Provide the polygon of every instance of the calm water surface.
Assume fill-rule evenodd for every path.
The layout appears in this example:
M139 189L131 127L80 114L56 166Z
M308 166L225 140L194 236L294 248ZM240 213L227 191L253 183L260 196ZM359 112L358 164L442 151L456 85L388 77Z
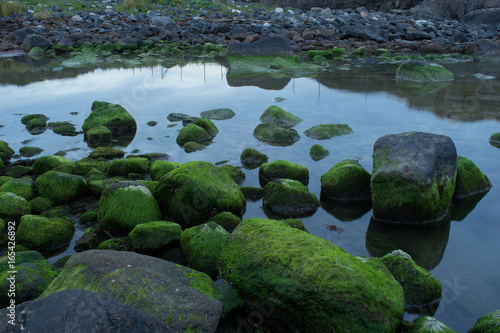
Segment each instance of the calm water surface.
M310 172L309 190L320 197L320 177L336 163L348 158L356 159L371 173L373 144L382 135L412 131L422 131L451 136L459 155L469 158L489 177L494 187L476 204L460 205L461 210L450 215L439 225L413 229L381 226L371 220L370 208L336 206L325 204L312 216L302 219L310 233L327 239L356 256L380 256L394 249L402 248L440 280L443 287L443 297L434 316L458 332L466 332L479 317L500 308L500 174L498 170L500 150L490 145L487 137L500 130L500 84L497 78L480 79L473 75L479 73L500 78L499 64L472 63L444 65L455 74L456 81L443 87L409 87L394 80L396 65L374 65L339 62L317 77L287 78L241 77L218 63L192 64L170 68L161 67L61 70L32 72L29 68L3 61L0 68L0 126L0 139L6 141L16 152L24 145L41 147L48 156L64 149L67 158L75 160L85 157L92 151L83 140L83 135L72 137L59 136L48 130L39 135L31 135L19 121L24 114L43 113L53 121L70 121L79 129L90 112L91 103L96 100L118 103L125 107L136 120L138 127L134 140L122 149L127 153L167 153L172 161L204 160L214 163L222 161L241 167L240 154L246 147L252 147L268 155L270 160L283 159L306 166ZM206 150L187 154L176 144L175 139L182 124L169 122L166 118L170 112L180 112L195 116L206 110L223 107L232 109L237 115L231 119L214 121L220 132ZM301 134L301 139L291 146L274 146L258 141L252 135L262 113L270 105L276 105L305 120L294 128ZM303 133L309 127L323 123L346 123L353 129L354 134L320 141L307 138ZM309 156L309 148L316 143L321 144L331 152L324 160L314 162ZM261 208L262 202L248 202L245 217L267 217ZM246 175L245 186L259 186L258 169L243 169ZM330 230L329 224L341 228L341 232ZM155 120L157 125L151 128L147 123ZM406 319L412 319L418 315L407 314Z

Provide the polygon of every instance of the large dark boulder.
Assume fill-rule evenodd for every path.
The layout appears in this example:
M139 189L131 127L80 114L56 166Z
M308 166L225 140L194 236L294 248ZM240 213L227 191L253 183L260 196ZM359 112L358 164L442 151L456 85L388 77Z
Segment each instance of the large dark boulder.
M387 135L378 139L374 145L373 168L371 183L373 210L373 214L376 219L393 222L406 223L425 222L440 219L446 212L451 202L456 185L458 159L455 145L449 137L441 135L418 132L407 132L407 133Z
M252 43L235 43L229 44L228 49L228 55L233 56L233 55L246 56L250 55L255 56L285 55L293 55L293 52L289 44L288 40L281 36L275 37L264 38L256 42Z
M468 13L460 19L464 23L476 25L487 24L492 25L496 25L500 24L500 7L495 8L491 8L475 10Z
M11 43L19 45L22 44L26 36L31 34L35 34L36 32L33 28L27 27L12 32L8 34L8 37L11 42Z
M167 328L160 319L110 298L90 291L77 289L67 289L43 298L17 305L15 320L10 324L9 309L5 308L0 311L2 318L9 318L0 322L0 331L16 333L21 331L42 333L63 332L128 332L132 333L153 332L157 333L166 332L175 332L175 330Z

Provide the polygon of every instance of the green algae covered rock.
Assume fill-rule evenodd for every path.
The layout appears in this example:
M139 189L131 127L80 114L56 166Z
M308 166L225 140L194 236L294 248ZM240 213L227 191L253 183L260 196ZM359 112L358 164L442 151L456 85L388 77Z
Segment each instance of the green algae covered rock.
M307 186L309 182L309 170L305 167L301 165L291 162L283 160L277 160L272 162L262 164L259 169L259 176L261 180L261 185L265 186L266 183L276 179L289 179L296 180L302 183Z
M136 121L134 119L126 109L119 105L106 102L93 101L90 115L86 118L82 127L86 137L89 141L88 135L88 131L92 129L98 129L102 127L106 127L113 137L123 134L130 134L135 135L137 127ZM92 141L109 141L109 134L105 133L105 135L99 140L96 136Z
M133 230L136 225L152 221L158 221L162 219L162 215L157 202L154 198L149 189L139 182L128 181L110 184L104 190L99 202L98 218L98 222L101 227L115 231L121 234L127 234Z
M278 326L284 331L331 332L395 332L404 313L404 294L401 287L384 267L361 261L328 241L287 225L282 221L255 218L245 220L232 232L219 258L219 271L221 278L225 279L235 287L249 304L266 304L266 308L274 309L271 315L265 319Z
M0 159L4 162L6 162L10 160L11 156L15 153L13 149L9 147L7 143L4 141L0 140Z
M24 178L12 180L0 186L0 192L10 192L20 196L29 201L35 197L35 184L32 179L28 177L24 177Z
M120 158L124 157L125 152L124 154L123 150L117 148L109 147L97 147L96 149L89 154L89 158L93 159L97 159L101 158L110 159Z
M192 123L202 128L213 138L218 134L219 130L211 120L207 118L198 118Z
M227 281L223 279L220 279L214 282L214 286L216 290L215 298L219 300L224 304L224 308L221 317L222 322L232 319L234 313L237 313L240 309L244 307L245 303L243 299L237 290Z
M24 245L30 249L40 251L49 251L58 249L68 244L72 237L75 229L72 223L65 219L53 218L49 218L41 216L27 214L23 216L20 221L16 236L16 240L19 244Z
M294 143L300 139L300 135L296 131L292 129L288 129L272 124L259 124L254 130L253 136L259 140L272 144L281 145L290 145Z
M440 65L434 63L430 63L425 61L414 60L414 61L407 62L400 65L396 71L396 78L398 79L421 82L447 81L451 81L454 79L453 74Z
M409 330L410 333L456 333L456 332L441 322L432 317L428 316L423 316L413 321Z
M97 249L98 245L109 238L109 236L101 230L97 228L92 227L88 227L83 234L77 241L74 246L74 250L77 252L80 252L92 249Z
M500 329L500 309L493 312L483 316L479 318L475 325L467 333L498 333Z
M276 106L269 106L264 112L261 116L260 119L261 122L267 124L273 124L285 128L291 128L303 121L301 118L297 117L290 113Z
M79 223L84 226L91 223L96 223L97 221L97 212L95 211L87 211L81 215L79 219Z
M189 268L164 260L131 252L103 250L90 250L73 255L66 263L61 273L48 287L41 297L45 297L59 291L73 288L86 290L101 294L145 312L161 320L171 331L182 332L189 330L207 332L215 332L222 310L222 303L214 298L215 290L212 280L207 275Z
M449 137L441 135L419 132L408 132L400 134L387 135L378 139L374 144L373 169L371 183L373 214L376 219L404 223L421 223L440 219L447 211L454 193L457 174L457 155L455 145Z
M482 172L473 162L466 158L458 155L458 162L456 183L455 190L453 196L458 199L473 195L482 192L489 190L492 186L492 185L487 176L482 173Z
M222 166L221 165L221 169L225 170L233 179L237 185L241 185L245 180L246 179L246 175L237 167L232 165L226 164Z
M179 162L174 162L159 160L152 162L150 169L151 176L154 181L158 181L159 180L166 174L176 168L180 166L182 164Z
M5 167L5 166L1 158L0 159L0 175L2 175L4 171Z
M441 298L442 288L440 282L423 268L418 266L413 260L409 254L401 250L396 250L380 258L380 261L386 266L389 271L400 284L403 289L405 297L405 308L419 307L425 305L436 302Z
M202 144L197 142L189 141L190 142L186 142L182 147L186 153L190 153L206 149L206 146Z
M329 153L329 151L325 148L317 143L310 148L310 157L315 161L321 160L322 159L326 157Z
M342 201L371 201L371 196L370 185L371 175L355 160L347 159L336 164L329 170L321 176L321 194L328 199Z
M17 178L23 177L27 175L33 174L33 168L22 165L15 165L11 167L5 172L5 176Z
M247 200L256 201L262 198L264 194L263 189L259 187L241 186L240 189L241 191L244 195Z
M210 163L201 161L192 161L181 165L161 178L154 194L159 203L163 213L172 218L184 228L194 226L202 223L218 213L228 211L240 217L246 206L245 198L234 181L227 172L216 166Z
M85 197L87 194L87 188L88 188L86 180L81 176L55 171L49 171L38 177L35 182L36 188L40 196L50 199L56 204L66 203Z
M334 55L332 51L324 50L310 50L308 51L307 52L307 56L308 60L314 60L319 58L320 57L325 60L332 60L334 57Z
M123 238L113 238L105 241L99 244L98 247L99 250L105 250L124 251L129 251L129 246L128 241Z
M30 206L27 200L13 193L7 192L0 192L0 218L8 221L19 220L23 215L30 214L31 210Z
M222 227L214 222L210 222L189 228L183 231L180 238L183 253L187 260L190 267L207 274L213 279L216 279L217 275L217 264L221 251L226 244L229 233Z
M260 152L253 148L247 148L241 153L240 158L240 160L242 164L249 166L259 166L264 163L268 163L268 156Z
M266 212L282 216L291 217L308 216L313 214L319 207L319 202L315 195L309 192L309 191L305 185L298 181L289 179L277 179L268 183L264 188L263 206Z
M20 155L24 157L30 157L35 156L43 152L43 149L42 149L38 147L22 146L19 150Z
M499 148L500 148L500 132L492 134L489 138L489 143L493 146Z
M15 281L16 287L16 291L15 295L16 305L37 298L48 286L59 273L56 269L51 266L39 252L33 251L15 252L15 266L16 276ZM10 280L6 280L11 276L11 269L8 264L10 260L8 256L0 257L0 307L4 308L10 305L9 288L10 290Z
M212 119L217 120L222 120L229 119L235 116L235 115L234 111L228 108L216 108L218 109L213 109L201 112L201 117L204 118Z
M29 201L29 202L31 209L31 213L35 215L38 215L43 213L51 209L52 207L52 200L42 197L38 196Z
M72 164L73 162L69 160L64 157L57 155L48 155L46 156L42 156L37 159L33 165L33 170L36 176L37 175L41 175L46 172L50 171L59 166L65 164Z
M113 160L109 166L107 172L111 176L118 176L127 177L131 173L141 174L145 174L149 171L150 161L146 158L127 158L121 159Z
M113 135L109 128L105 126L94 126L96 127L89 128L85 133L85 137L87 141L88 142L92 145L96 145L105 142L111 141L113 137Z
M128 235L128 240L131 248L141 253L145 253L163 249L173 245L179 242L181 234L181 226L175 223L164 221L153 221L136 225L132 231Z
M203 128L195 124L189 124L181 129L177 137L176 142L181 145L190 142L201 142L211 140L213 137Z
M305 135L313 139L323 140L331 138L337 136L345 135L353 133L352 129L346 124L322 124L311 127L304 132Z
M29 122L34 119L41 119L45 122L50 119L45 115L43 114L28 114L30 115L26 115L21 118L21 123L24 125L28 125Z
M241 221L241 218L229 212L223 212L218 214L211 218L209 222L214 222L224 228L227 232L231 233Z

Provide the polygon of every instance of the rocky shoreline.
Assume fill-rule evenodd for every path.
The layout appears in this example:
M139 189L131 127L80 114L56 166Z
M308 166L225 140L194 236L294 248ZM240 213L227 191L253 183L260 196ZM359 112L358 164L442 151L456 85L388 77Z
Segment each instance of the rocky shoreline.
M144 50L163 43L178 43L184 47L211 44L226 46L232 43L246 43L256 41L264 37L285 36L295 53L304 51L329 49L339 46L351 51L362 46L373 52L378 49L386 49L393 53L403 54L454 53L472 55L500 56L500 24L471 24L449 19L423 19L410 10L392 10L388 12L374 12L362 7L354 9L335 9L314 7L309 10L274 8L243 4L221 9L220 5L211 4L201 7L188 6L184 8L159 6L154 11L129 13L116 11L117 5L116 1L109 1L105 4L87 6L83 11L63 10L57 6L44 10L44 15L37 14L37 9L0 18L0 53L12 55L13 51L28 52L35 46L58 53L74 51L83 46L92 46L116 52Z

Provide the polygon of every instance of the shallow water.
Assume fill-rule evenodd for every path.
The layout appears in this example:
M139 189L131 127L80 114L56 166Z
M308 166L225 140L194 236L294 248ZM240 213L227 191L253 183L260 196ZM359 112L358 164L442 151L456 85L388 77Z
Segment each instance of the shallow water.
M399 247L408 251L420 265L427 269L442 282L444 295L434 316L458 332L466 332L479 317L500 308L500 204L500 173L498 169L500 150L490 145L487 137L500 130L500 83L498 79L479 79L477 73L500 78L499 64L475 63L448 64L444 66L454 72L456 81L442 87L408 87L394 79L396 65L375 65L339 62L317 77L277 78L241 77L218 63L193 63L168 69L161 67L55 70L31 72L31 68L0 60L0 130L0 139L6 141L16 152L24 145L40 147L46 155L64 150L68 159L75 160L85 157L92 151L83 140L83 135L72 137L59 136L48 130L38 135L31 135L19 121L24 114L43 113L53 121L70 121L79 129L90 112L91 103L96 100L119 103L133 115L138 125L136 136L128 146L121 148L127 153L166 152L172 161L204 160L214 163L222 161L241 167L240 154L246 147L253 147L269 156L269 160L284 159L306 166L310 172L309 190L320 197L320 176L342 159L355 158L371 173L373 144L382 135L412 131L421 131L447 135L454 141L459 155L470 158L489 178L494 187L476 204L449 217L437 227L431 225L415 229L382 226L372 221L370 209L338 207L325 204L311 217L302 219L310 233L329 240L355 256L379 256ZM170 112L180 112L195 116L206 110L223 107L232 109L237 115L231 120L213 120L220 132L205 150L187 154L176 144L175 139L182 124L169 122L166 118ZM262 113L270 105L276 105L303 119L295 128L302 138L291 146L274 146L258 141L252 135ZM321 123L346 123L354 130L353 134L320 141L308 138L302 133L308 128ZM318 142L331 152L324 160L314 161L309 157L309 148ZM248 201L244 218L266 216L261 208L262 202ZM245 186L259 186L258 169L243 169L246 175ZM157 125L151 128L147 123L155 120ZM407 314L406 318L411 319L417 315ZM280 102L275 101L276 97L285 98Z

